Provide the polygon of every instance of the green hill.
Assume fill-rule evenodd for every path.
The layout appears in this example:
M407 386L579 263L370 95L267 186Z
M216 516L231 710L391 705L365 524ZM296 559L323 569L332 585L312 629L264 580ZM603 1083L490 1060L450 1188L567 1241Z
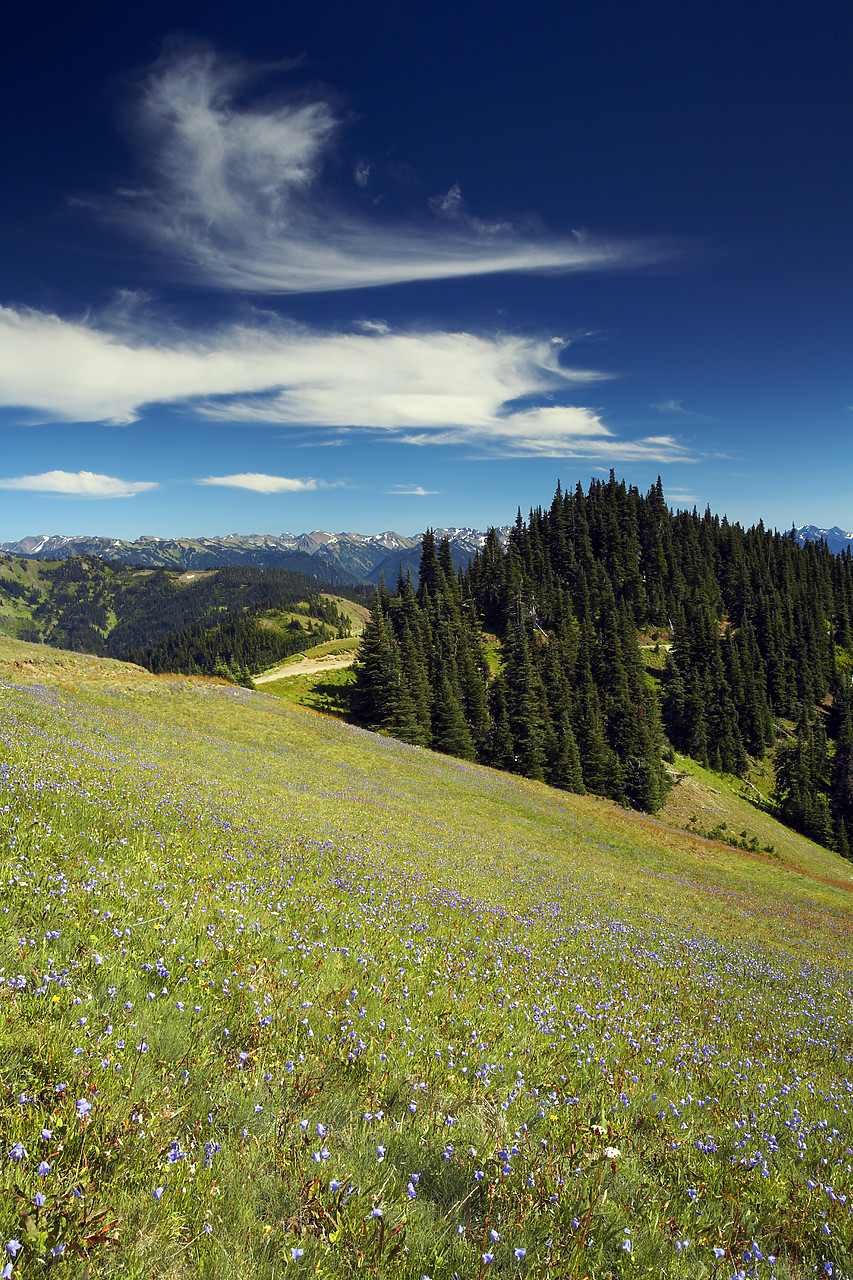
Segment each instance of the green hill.
M139 668L0 638L1 1001L2 1237L15 1275L166 1277L430 1276L693 1277L843 1275L853 1266L851 1159L853 882L850 863L777 825L705 770L672 789L757 836L759 853L736 849L614 805L381 737L267 696L208 679L152 675Z
M329 585L303 574L275 568L233 567L196 571L141 568L85 556L51 562L20 558L0 559L0 634L97 655L141 661L154 671L203 671L210 675L234 667L257 671L291 654L355 628L354 621L366 613L357 591L349 593L355 600L322 590Z

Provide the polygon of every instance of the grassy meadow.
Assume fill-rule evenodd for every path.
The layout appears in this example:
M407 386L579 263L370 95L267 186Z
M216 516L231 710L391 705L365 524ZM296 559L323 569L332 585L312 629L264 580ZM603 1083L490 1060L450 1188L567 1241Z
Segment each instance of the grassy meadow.
M398 1277L402 1280L501 1277L796 1277L853 1275L853 1000L853 877L850 865L754 813L758 852L735 848L619 808L379 737L272 696L208 680L152 676L138 668L0 639L0 1168L0 1275L72 1277ZM733 827L752 812L736 788L684 766L670 817L710 830L715 806Z

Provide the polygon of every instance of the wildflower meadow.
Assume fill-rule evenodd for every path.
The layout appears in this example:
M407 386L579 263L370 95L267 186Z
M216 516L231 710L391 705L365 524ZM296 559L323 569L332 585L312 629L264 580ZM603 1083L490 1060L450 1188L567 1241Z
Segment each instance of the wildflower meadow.
M201 679L151 676L136 668L0 639L0 1276L245 1277L399 1277L403 1280L480 1280L484 1277L853 1277L853 1003L851 999L853 895L849 864L804 840L783 856L730 848L617 807L383 738L260 693Z

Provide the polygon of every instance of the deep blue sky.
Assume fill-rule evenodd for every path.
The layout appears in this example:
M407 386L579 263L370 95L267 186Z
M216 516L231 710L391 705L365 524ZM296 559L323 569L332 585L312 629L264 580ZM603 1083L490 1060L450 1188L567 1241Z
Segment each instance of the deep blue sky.
M851 247L853 110L849 82L853 10L839 3L671 3L495 4L312 0L311 4L128 3L120 9L91 0L84 5L18 7L6 20L0 58L3 277L0 295L0 540L37 532L186 535L324 528L415 532L427 525L500 525L566 486L611 469L645 490L660 472L670 501L786 529L792 522L852 525Z

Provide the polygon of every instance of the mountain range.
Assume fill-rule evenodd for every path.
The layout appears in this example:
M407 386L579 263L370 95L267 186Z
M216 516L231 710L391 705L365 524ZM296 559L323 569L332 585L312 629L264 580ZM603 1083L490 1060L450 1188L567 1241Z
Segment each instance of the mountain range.
M307 533L259 534L167 539L145 534L133 542L98 535L36 535L0 544L0 554L53 561L88 555L135 565L196 570L223 566L288 569L340 586L380 582L383 574L392 587L401 564L417 578L422 534L407 536L389 530L375 535L317 530ZM448 538L455 563L464 567L485 541L485 533L471 528L435 529L436 539ZM510 525L497 530L503 544L508 540Z
M422 535L405 535L389 530L374 535L316 530L309 533L256 534L209 537L163 538L146 534L133 541L95 535L36 535L0 544L0 554L55 561L86 555L148 567L176 568L194 570L224 566L288 569L343 587L367 583L378 585L383 575L392 587L400 566L417 578ZM435 529L436 541L448 537L454 562L464 568L484 542L486 534L474 528ZM853 533L836 526L826 529L808 523L795 529L798 543L823 540L835 555L853 547ZM506 546L511 526L504 526L497 530L501 543Z
M796 529L796 538L801 545L807 541L825 541L830 551L835 554L842 553L849 548L853 549L853 531L845 531L837 525L827 529L808 524Z

